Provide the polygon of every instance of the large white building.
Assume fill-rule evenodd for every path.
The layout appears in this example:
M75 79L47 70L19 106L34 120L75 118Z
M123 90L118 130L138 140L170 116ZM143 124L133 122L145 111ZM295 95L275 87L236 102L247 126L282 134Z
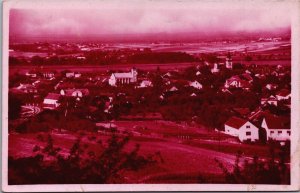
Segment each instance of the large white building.
M230 136L238 137L241 142L245 141L250 140L248 141L254 142L258 140L259 138L259 129L249 121L247 120L236 117L231 117L225 124L225 134L232 135Z
M122 84L128 84L137 82L137 74L138 74L136 70L136 69L132 68L130 72L120 73L112 73L108 81L110 86L116 86Z

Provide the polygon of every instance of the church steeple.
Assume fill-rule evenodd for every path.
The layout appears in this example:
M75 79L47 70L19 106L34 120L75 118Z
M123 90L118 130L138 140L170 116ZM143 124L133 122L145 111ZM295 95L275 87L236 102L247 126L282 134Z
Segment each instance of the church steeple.
M232 59L230 52L228 52L226 59L226 68L228 69L232 69L233 68Z

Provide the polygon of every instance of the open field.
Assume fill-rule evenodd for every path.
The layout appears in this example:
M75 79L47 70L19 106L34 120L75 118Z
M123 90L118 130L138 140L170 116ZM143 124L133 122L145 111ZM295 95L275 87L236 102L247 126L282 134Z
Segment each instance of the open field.
M279 49L283 47L284 46L289 46L291 45L289 41L267 42L229 42L223 41L225 42L212 42L183 44L179 44L175 45L171 44L152 46L151 48L153 51L162 52L162 51L169 52L176 52L197 53L203 53L224 52L232 51L239 52L243 52L246 48L248 51L255 52L259 52L263 51Z

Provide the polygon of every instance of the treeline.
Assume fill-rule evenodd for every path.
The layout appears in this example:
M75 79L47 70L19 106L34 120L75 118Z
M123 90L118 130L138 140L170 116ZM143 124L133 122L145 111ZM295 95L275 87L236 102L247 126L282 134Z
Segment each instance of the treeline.
M84 59L80 58L81 57L77 58L76 54L73 56L70 54L64 56L60 55L50 56L46 57L42 57L37 55L30 58L19 57L9 56L9 64L12 65L100 65L123 64L135 64L142 63L140 64L155 63L174 63L193 62L200 61L187 53L175 52L141 52L133 50L131 51L91 51L83 54Z
M128 63L176 63L189 62L193 62L200 61L198 60L192 56L186 53L180 52L146 52L144 53L138 53L133 55L128 58Z

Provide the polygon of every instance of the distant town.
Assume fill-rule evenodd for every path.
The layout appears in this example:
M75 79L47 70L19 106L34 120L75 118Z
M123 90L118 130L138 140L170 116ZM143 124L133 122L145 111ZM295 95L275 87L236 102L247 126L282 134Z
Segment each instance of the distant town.
M139 151L145 160L155 164L146 165L145 173L140 171L126 172L126 177L116 182L125 183L177 182L182 174L190 176L183 182L192 183L226 183L222 177L226 165L234 165L237 152L247 160L251 160L254 155L263 160L271 159L270 146L277 153L282 150L288 156L291 136L291 41L285 37L260 37L241 41L231 41L227 40L190 43L171 43L161 42L128 44L104 43L73 43L55 42L11 43L9 50L9 156L14 159L36 155L49 146L59 148L56 153L63 157L79 135L89 152L93 150L98 142L104 146L104 141L110 136L130 136L129 146L138 143L141 147ZM25 179L15 178L17 169L12 169L11 183L26 183ZM287 175L272 183L289 183ZM282 162L285 167L289 167L289 158ZM282 157L275 157L275 163L279 164ZM196 171L204 172L200 176Z

